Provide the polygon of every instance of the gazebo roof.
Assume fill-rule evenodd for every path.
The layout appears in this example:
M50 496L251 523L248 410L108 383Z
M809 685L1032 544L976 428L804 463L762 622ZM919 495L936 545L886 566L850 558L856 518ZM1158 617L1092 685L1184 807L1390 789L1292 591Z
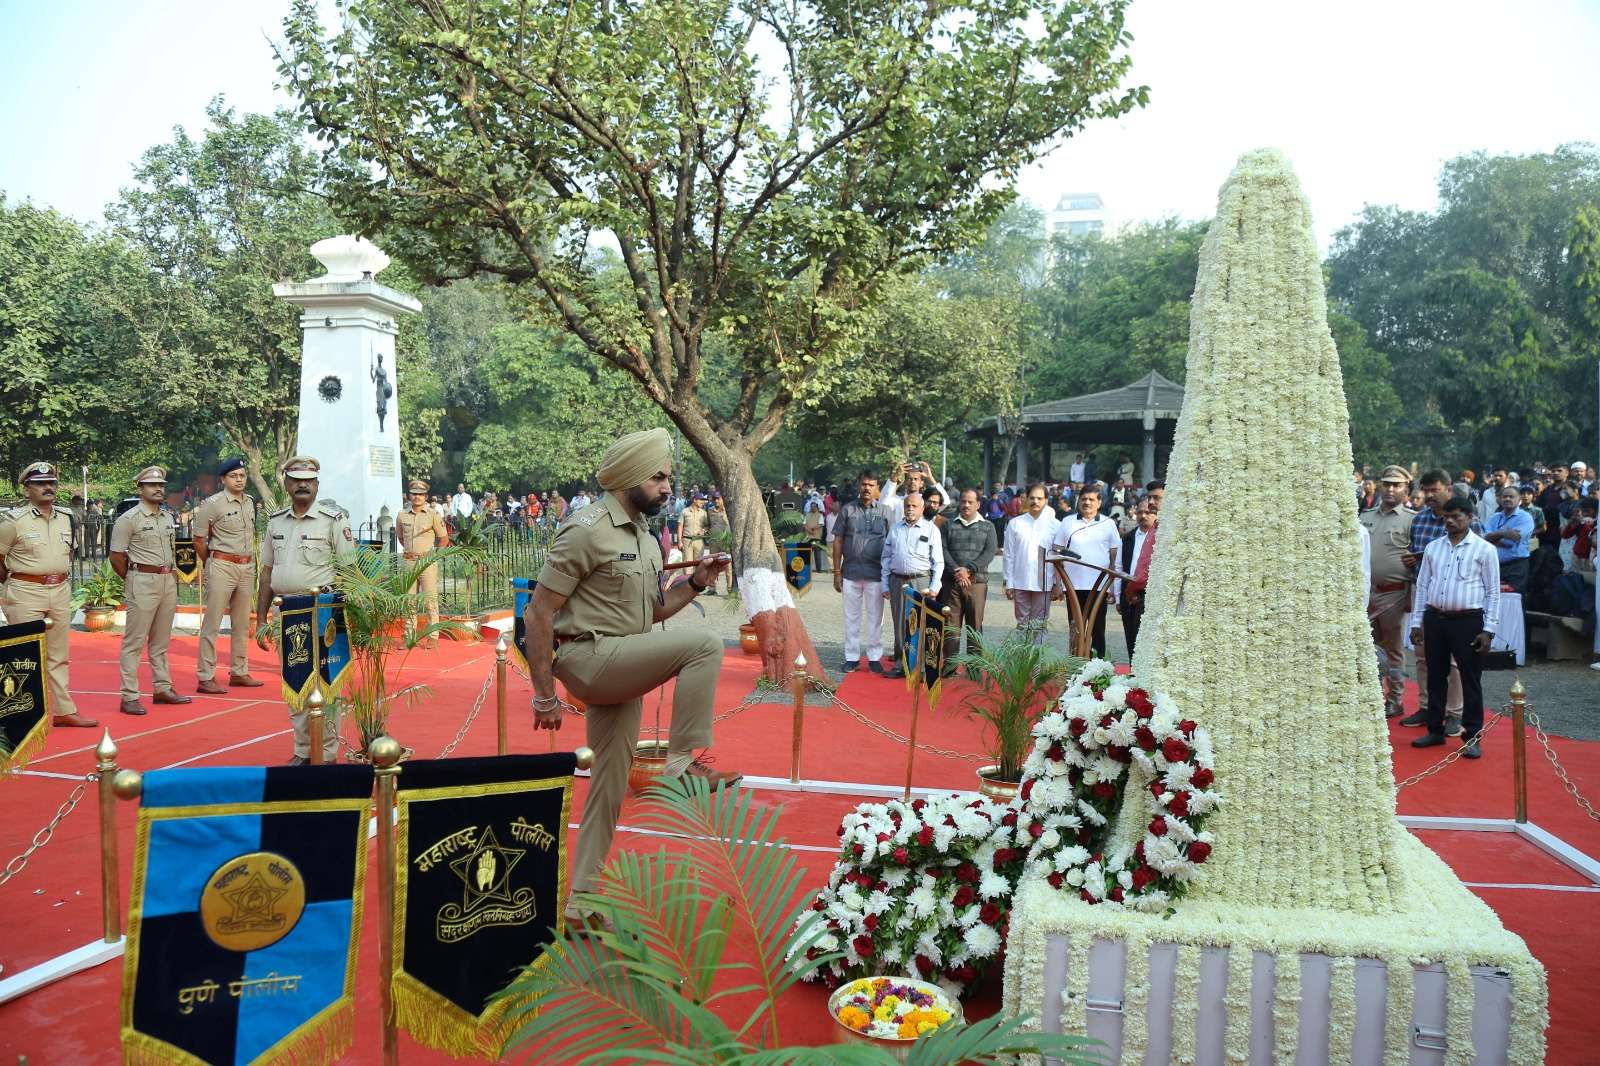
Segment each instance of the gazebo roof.
M1067 430L1063 423L1128 422L1143 426L1146 422L1175 421L1180 415L1184 393L1184 388L1153 370L1142 378L1122 387L1079 396L1049 401L1024 407L1021 413L1024 426ZM996 432L999 428L998 415L981 421L969 429L968 433L975 436Z

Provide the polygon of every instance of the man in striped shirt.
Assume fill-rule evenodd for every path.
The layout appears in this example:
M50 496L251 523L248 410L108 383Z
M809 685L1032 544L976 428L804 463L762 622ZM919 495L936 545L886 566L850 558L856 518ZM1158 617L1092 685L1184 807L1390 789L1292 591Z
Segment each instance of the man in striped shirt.
M1472 531L1473 507L1465 498L1451 498L1441 507L1446 533L1428 544L1419 565L1411 628L1412 645L1422 649L1427 662L1428 690L1426 696L1428 734L1413 741L1413 747L1424 748L1445 743L1445 712L1449 665L1453 660L1459 671L1463 693L1462 718L1465 742L1462 756L1475 759L1481 755L1476 738L1483 725L1482 663L1498 625L1500 604L1500 575L1497 549Z
M1441 469L1433 469L1422 474L1419 480L1425 503L1415 514L1410 527L1410 553L1401 556L1402 563L1409 568L1417 568L1428 544L1447 535L1443 507L1452 496L1449 473ZM1427 694L1429 690L1428 663L1421 644L1413 641L1419 701L1418 711L1401 719L1401 725L1412 727L1427 724ZM1452 736L1461 735L1462 686L1459 671L1452 665L1448 670L1446 714L1446 734ZM1482 536L1484 530L1474 517L1470 527L1472 533ZM1413 595L1413 609L1420 610L1420 604Z

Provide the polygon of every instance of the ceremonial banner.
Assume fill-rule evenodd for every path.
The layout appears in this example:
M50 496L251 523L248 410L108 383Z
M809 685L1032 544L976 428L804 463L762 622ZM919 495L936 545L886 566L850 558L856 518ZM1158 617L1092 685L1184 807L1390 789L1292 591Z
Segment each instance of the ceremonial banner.
M563 906L567 892L566 833L573 787L574 753L468 758L405 763L398 782L393 994L397 1023L421 1043L460 1056L496 1056L503 1041L506 1000L491 1005L489 999L542 957L545 947L564 931Z
M919 591L908 585L903 588L900 620L902 651L901 667L905 674L908 690L921 685L926 692L930 707L935 706L941 693L946 654L945 647L945 615L934 594Z
M280 1062L330 1062L350 1046L353 1035L355 970L362 909L373 774L369 766L339 765L294 767L226 767L146 772L137 829L121 1006L121 1035L124 1063L226 1066Z
M281 596L279 653L283 696L292 713L299 713L311 692L321 681L317 661L319 642L316 624L317 607L315 594Z
M788 541L783 545L786 580L796 595L804 594L812 581L814 544L808 541Z
M324 699L329 704L337 697L346 679L346 672L352 661L350 645L345 616L344 593L334 592L318 594L316 617L318 675Z
M179 581L185 583L193 583L199 576L201 567L192 537L176 539L175 544L175 572Z
M46 652L44 619L0 626L0 772L21 768L44 744L50 723L46 679Z
M537 583L534 579L524 578L513 578L510 583L514 591L513 621L514 625L510 653L525 672L529 670L525 649L526 630L524 619L524 612L531 598Z

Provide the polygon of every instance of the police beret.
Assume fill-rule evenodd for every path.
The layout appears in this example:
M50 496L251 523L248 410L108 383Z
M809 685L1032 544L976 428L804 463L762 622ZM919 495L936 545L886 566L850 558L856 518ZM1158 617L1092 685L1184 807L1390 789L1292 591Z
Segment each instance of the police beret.
M246 469L246 462L241 458L237 457L233 457L222 461L217 472L218 477L224 477L235 470L239 470Z
M18 477L18 485L33 482L54 481L58 480L57 469L52 463L41 461L30 464L21 471Z
M147 483L158 483L165 484L167 480L167 471L159 465L151 465L141 470L133 480L135 486Z
M283 477L306 479L317 479L320 474L320 464L316 459L308 456L294 456L285 463L283 470Z

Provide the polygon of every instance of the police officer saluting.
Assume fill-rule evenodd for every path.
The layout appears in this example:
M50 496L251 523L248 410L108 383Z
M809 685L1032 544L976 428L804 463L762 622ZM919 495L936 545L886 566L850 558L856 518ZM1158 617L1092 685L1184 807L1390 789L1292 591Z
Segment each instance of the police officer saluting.
M199 639L197 663L198 693L214 695L224 694L227 690L214 679L217 663L216 644L224 614L229 617L231 662L228 683L229 687L259 687L264 683L250 676L247 643L252 591L254 587L254 500L244 493L247 477L244 460L232 457L221 464L218 474L224 488L202 502L191 522L196 555L204 571L205 607Z
M524 616L536 728L561 729L562 706L553 686L555 676L588 705L585 726L595 760L572 868L572 890L591 891L598 887L600 871L614 835L639 734L643 695L676 677L665 776L689 774L706 778L713 786L735 783L741 775L712 769L694 753L711 743L711 711L723 654L722 641L705 626L654 629L710 587L727 564L726 558L702 558L687 582L663 590L660 581L662 559L659 541L649 532L644 518L658 514L671 493L671 439L663 429L623 435L603 456L597 477L605 493L595 502L572 514L559 528ZM569 920L595 924L596 918L567 909ZM557 647L554 669L548 652L553 642Z
M286 463L282 475L291 499L290 506L271 513L261 547L257 602L257 644L268 649L268 619L272 596L306 594L333 584L335 556L354 551L354 540L345 511L332 503L316 504L320 465L314 457L296 456ZM293 713L294 752L289 765L302 765L310 761L310 732L307 712ZM324 762L337 762L339 736L337 702L325 709Z
M140 657L147 651L153 678L153 702L178 705L193 702L191 697L178 695L172 686L168 655L171 628L176 606L175 547L177 519L165 505L167 472L160 466L148 466L133 479L140 498L139 503L122 514L113 525L110 542L110 564L124 581L125 625L120 654L121 713L141 716L148 712L141 702L137 675Z
M414 479L408 484L409 506L396 518L396 531L400 548L406 561L418 560L435 549L449 546L449 536L443 518L428 505L428 484L420 479ZM430 626L439 622L438 604L438 567L430 564L420 575L417 586L424 599ZM428 648L437 647L437 637L429 637L422 645Z
M72 551L72 522L69 515L54 508L58 476L53 464L38 461L24 468L18 479L28 502L0 515L0 581L5 583L3 606L9 621L15 623L46 618L54 623L47 631L48 699L56 726L93 727L100 723L78 714L68 688L69 679L68 658L70 625L72 616L70 574Z

